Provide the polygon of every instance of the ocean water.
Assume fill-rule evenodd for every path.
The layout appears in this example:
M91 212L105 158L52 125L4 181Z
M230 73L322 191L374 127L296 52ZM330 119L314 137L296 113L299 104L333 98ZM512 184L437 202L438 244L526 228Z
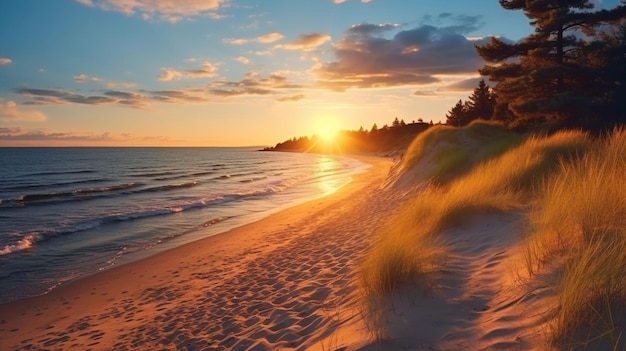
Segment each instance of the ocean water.
M261 152L248 148L0 148L0 287L0 303L42 294L65 282L117 265L132 261L257 220L278 210L332 192L350 181L350 176L365 169L367 165L348 157L276 152Z

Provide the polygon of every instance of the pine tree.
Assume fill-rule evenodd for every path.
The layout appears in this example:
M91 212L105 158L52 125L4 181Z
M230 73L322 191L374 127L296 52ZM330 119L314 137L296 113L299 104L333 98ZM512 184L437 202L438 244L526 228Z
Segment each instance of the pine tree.
M468 99L467 106L467 115L470 120L479 119L484 119L488 120L492 118L494 111L495 100L489 86L485 83L484 79L481 79L478 85Z
M605 27L626 17L626 5L620 5L611 10L593 11L594 4L589 0L500 0L501 7L512 10L523 10L536 31L518 43L510 44L494 37L485 45L476 47L480 56L494 65L486 65L479 72L497 83L494 89L497 97L498 111L511 110L519 124L529 121L546 121L555 126L580 126L583 119L597 112L597 105L602 103L600 96L603 89L597 86L597 73L607 67L590 64L589 58L590 42L595 40L589 37L600 26Z
M446 124L453 126L460 127L465 125L469 123L467 116L466 105L462 100L459 100L457 104L446 114Z

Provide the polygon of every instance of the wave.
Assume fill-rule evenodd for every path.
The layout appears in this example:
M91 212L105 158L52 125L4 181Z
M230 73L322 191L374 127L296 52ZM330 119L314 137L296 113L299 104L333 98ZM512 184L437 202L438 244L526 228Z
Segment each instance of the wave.
M39 239L39 236L35 234L28 234L12 244L5 245L0 251L0 255L4 255L9 254L15 252L26 250L31 248L35 242Z
M75 170L73 171L66 171L46 172L41 172L28 174L25 176L38 176L57 175L78 174L80 174L96 173L97 172L93 170Z
M201 172L197 172L188 174L186 173L184 174L167 177L162 177L154 178L154 180L159 181L172 180L185 178L196 177L200 177L214 174L217 172L211 171L203 171Z
M64 182L58 182L42 184L32 184L34 183L13 186L4 188L5 191L12 191L29 190L41 188L56 188L71 185L90 183L99 183L109 181L112 179L102 178L96 178L94 179L88 179L72 181Z
M175 204L170 204L164 207L146 208L135 209L123 212L105 214L98 218L88 219L71 223L59 228L34 230L26 234L22 235L22 238L13 243L5 245L0 251L0 255L4 255L30 249L38 242L44 242L53 238L85 231L104 225L113 223L129 221L174 214L189 210L221 205L231 202L244 200L248 198L255 198L267 196L280 192L289 187L285 184L276 184L263 189L234 193L208 198L202 198L186 202ZM201 226L207 227L228 219L232 217L220 217L203 223Z
M192 181L192 182L173 184L166 185L147 188L135 191L132 193L158 192L161 191L173 190L183 188L189 188L197 185L200 183L197 181Z
M265 176L262 176L264 177L259 177L247 179L241 180L238 182L243 183L248 183L257 181L266 179L269 177Z
M73 190L60 192L39 193L31 194L21 195L12 199L12 202L24 203L61 198L83 196L93 194L113 192L137 187L143 185L143 183L134 183L127 183L115 185L101 187L81 188Z
M78 201L98 198L98 195L103 196L109 196L117 192L126 191L122 194L133 194L157 192L174 190L184 188L189 188L198 185L197 181L183 183L171 184L141 189L136 189L146 185L145 183L135 182L101 187L83 188L60 192L40 193L21 195L11 199L0 201L0 207L7 207L23 206L26 204L46 204L51 202L68 201Z

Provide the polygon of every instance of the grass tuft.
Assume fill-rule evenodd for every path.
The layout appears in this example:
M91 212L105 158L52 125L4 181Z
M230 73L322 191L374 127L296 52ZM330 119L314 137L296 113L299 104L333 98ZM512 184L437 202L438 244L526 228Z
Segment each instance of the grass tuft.
M621 311L626 301L626 187L624 181L626 170L626 130L620 129L604 139L594 142L592 148L580 159L575 158L564 159L559 163L558 168L546 182L538 195L538 204L529 216L531 230L526 241L526 263L528 271L532 274L556 262L562 271L556 290L559 303L553 325L552 342L567 349L581 347L595 349L597 345L607 344L612 347L622 349L626 346L623 342L624 337L614 325L624 322Z

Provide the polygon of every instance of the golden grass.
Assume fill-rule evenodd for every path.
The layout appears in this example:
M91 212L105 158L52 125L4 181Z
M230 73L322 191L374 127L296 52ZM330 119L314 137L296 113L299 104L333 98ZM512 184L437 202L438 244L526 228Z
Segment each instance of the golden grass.
M498 130L499 126L475 124L464 128L436 127L416 139L407 152L402 166L405 173L420 163L421 158L430 157L436 161L431 167L445 169L447 182L432 182L401 210L399 216L392 217L362 264L361 281L370 316L380 316L381 302L371 303L391 294L408 283L429 286L446 255L438 240L441 230L464 223L466 217L478 211L504 211L522 207L531 208L531 233L526 241L526 265L531 275L545 263L562 256L563 274L558 286L560 306L553 328L553 341L558 344L571 337L565 331L577 329L581 324L575 321L583 320L594 325L607 325L592 335L609 337L614 343L621 338L608 327L614 320L616 306L613 302L619 291L624 292L626 272L626 187L623 180L626 173L626 131L617 131L605 141L595 141L585 133L577 131L563 131L550 136L523 137ZM442 147L445 151L451 144L460 149L451 154L452 161L441 161L429 154ZM443 167L437 162L461 163L470 170L464 172L461 167ZM581 290L580 279L590 283ZM374 328L382 328L377 321ZM467 158L459 155L473 155Z
M559 165L559 169L546 182L538 195L538 204L530 214L531 231L526 242L526 264L529 272L534 273L544 268L547 262L562 269L556 290L559 303L556 316L552 324L552 342L565 348L588 347L608 342L613 347L625 347L624 338L614 326L626 299L626 130L616 130L610 137L596 141L590 151L583 158L564 160Z

